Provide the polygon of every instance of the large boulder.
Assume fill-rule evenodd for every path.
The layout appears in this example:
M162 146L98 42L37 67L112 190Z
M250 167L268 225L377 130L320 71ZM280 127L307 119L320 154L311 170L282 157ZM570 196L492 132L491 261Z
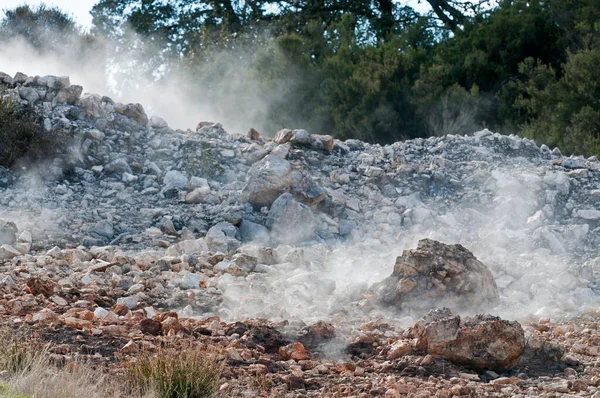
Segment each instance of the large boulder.
M272 205L267 217L266 226L271 229L271 236L273 241L284 244L293 244L307 240L313 236L316 225L315 217L309 207L296 201L292 195L288 193L283 193Z
M417 348L435 356L439 356L454 363L479 372L487 370L502 372L509 370L518 363L525 349L525 341L524 332L520 324L515 321L507 321L491 315L478 315L461 319L460 315L453 315L448 308L431 311L414 325L413 329L417 339L416 344Z
M428 239L422 239L416 249L402 251L403 255L397 258L392 275L375 287L378 298L383 304L396 306L403 309L427 310L443 306L459 309L478 309L496 304L499 299L498 290L494 279L488 268L474 257L471 252L459 244L451 245Z
M260 161L255 163L250 169L247 174L247 181L241 192L241 200L249 202L253 207L258 208L265 206L269 206L284 192L288 190L294 185L299 183L303 178L302 173L294 168L293 168L289 161L273 155L268 155Z

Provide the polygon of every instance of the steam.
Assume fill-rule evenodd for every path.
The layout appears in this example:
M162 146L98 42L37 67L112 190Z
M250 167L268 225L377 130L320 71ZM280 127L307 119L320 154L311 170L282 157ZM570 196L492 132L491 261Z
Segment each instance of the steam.
M294 76L269 87L263 84L253 68L254 57L253 53L266 47L248 49L238 48L221 51L211 55L209 59L195 63L191 68L184 67L184 60L165 57L149 71L144 72L150 55L160 54L161 50L130 30L120 44L106 38L74 35L65 39L58 47L49 42L40 49L35 48L20 36L2 44L0 51L0 70L13 75L19 71L31 76L51 74L70 77L72 82L84 86L84 92L101 93L109 96L115 101L125 103L142 103L148 115L162 116L172 128L193 129L201 121L221 122L229 132L246 133L252 126L266 135L274 135L275 131L267 131L266 114L272 104L281 103L294 86Z
M469 196L450 204L438 204L414 192L403 200L416 216L412 223L406 218L403 225L388 214L361 225L346 242L331 249L321 245L297 248L278 248L284 264L274 265L266 275L254 275L250 284L241 279L228 276L219 283L225 297L225 308L220 315L226 318L259 317L274 319L300 318L307 323L338 318L359 320L380 319L393 320L406 327L415 319L395 308L383 308L377 304L368 287L392 274L395 257L401 255L403 250L415 248L419 239L430 238L449 244L461 244L473 252L493 273L501 292L500 305L486 311L509 319L526 320L544 317L559 318L598 306L600 298L593 288L593 272L582 273L584 260L580 255L585 239L586 224L556 225L535 223L531 218L543 209L545 214L549 213L541 176L535 173L532 164L521 167L496 167L484 172L488 165L482 165L479 181L472 181L474 188ZM556 247L550 246L540 227L556 240Z

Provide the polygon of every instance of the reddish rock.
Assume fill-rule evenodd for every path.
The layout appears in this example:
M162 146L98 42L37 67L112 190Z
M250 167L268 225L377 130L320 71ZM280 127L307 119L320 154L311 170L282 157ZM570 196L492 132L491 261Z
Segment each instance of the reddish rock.
M126 315L129 311L129 308L125 305L121 303L120 304L116 304L112 311L117 314L117 315L122 316Z
M154 335L158 335L160 334L162 330L162 323L155 320L146 318L141 320L139 325L142 332L142 333L147 334Z
M255 141L260 139L261 135L256 129L252 128L251 127L247 134L247 137L250 139Z
M454 315L447 309L431 311L414 325L414 331L417 338L417 348L424 350L429 354L439 356L459 365L478 371L490 370L503 372L512 368L518 363L525 348L525 341L523 329L519 323L515 321L510 322L491 315L478 315L461 319L459 315Z
M401 256L397 258L392 275L374 288L380 302L404 309L429 310L443 305L455 309L481 309L497 303L499 299L498 289L491 273L487 267L475 258L473 254L461 245L449 245L429 239L424 239L418 242L417 249L405 250Z
M55 283L51 281L45 280L39 278L33 277L26 280L26 285L31 294L36 295L42 294L46 297L50 297L54 295L54 289Z
M321 135L313 134L312 136L323 144L323 149L329 152L333 151L335 143L334 142L334 138L330 135Z
M284 144L288 142L289 142L293 135L293 131L289 129L282 129L277 132L273 141L278 144Z
M279 355L282 360L287 360L291 359L297 362L309 359L309 356L304 346L299 342L295 342L293 343L279 348Z

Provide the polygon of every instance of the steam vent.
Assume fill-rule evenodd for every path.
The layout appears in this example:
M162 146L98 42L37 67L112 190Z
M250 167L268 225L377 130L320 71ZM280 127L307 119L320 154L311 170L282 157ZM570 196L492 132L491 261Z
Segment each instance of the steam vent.
M149 104L125 104L105 96L89 93L66 77L0 74L0 208L0 397L59 397L347 397L600 397L600 163L596 158L568 157L534 141L484 130L380 145L297 129L228 131L228 121L206 122L210 115L197 114L197 129L174 129L172 115L148 115ZM194 388L195 394L159 393L155 380L167 380L166 388Z

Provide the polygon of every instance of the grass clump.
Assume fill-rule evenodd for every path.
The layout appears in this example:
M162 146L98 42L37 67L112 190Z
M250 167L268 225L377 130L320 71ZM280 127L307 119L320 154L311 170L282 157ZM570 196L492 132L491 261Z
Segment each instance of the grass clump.
M40 343L31 341L27 341L25 337L9 330L0 330L0 341L3 341L0 345L0 371L10 376L22 374L30 371L38 365L46 363L47 351L46 347Z
M147 353L141 354L127 370L127 380L134 391L142 395L151 393L157 398L199 398L212 397L215 393L222 370L224 365L216 352L202 347L189 345L183 349L167 348L162 348L153 354Z

